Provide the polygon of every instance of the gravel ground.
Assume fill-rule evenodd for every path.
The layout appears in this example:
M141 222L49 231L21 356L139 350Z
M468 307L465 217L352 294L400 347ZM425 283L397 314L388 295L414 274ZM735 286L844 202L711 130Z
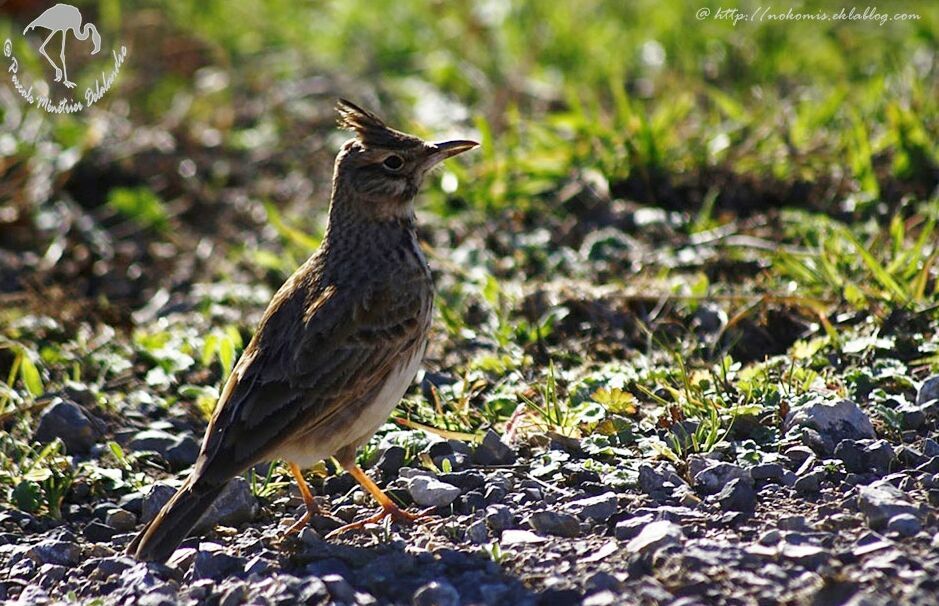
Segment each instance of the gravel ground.
M71 487L60 522L7 507L0 509L0 599L33 604L71 600L150 604L584 604L935 604L939 598L939 445L937 432L939 375L922 382L915 403L906 408L908 427L900 444L879 437L863 405L821 396L789 412L777 453L754 465L738 464L739 441L724 441L709 455L692 455L679 465L648 457L629 462L638 473L625 483L604 481L597 468L612 461L608 453L593 452L579 441L549 433L532 434L513 444L490 430L476 447L455 440L430 442L416 460L432 460L443 473L404 464L406 452L385 434L369 472L401 502L412 507L435 507L436 517L412 526L377 526L327 542L321 539L330 529L373 511L374 505L346 474L315 478L317 494L330 513L319 516L297 537L281 541L283 529L304 511L295 488L278 487L259 499L247 480L237 478L200 525L202 533L187 540L166 565L139 563L121 554L123 546L169 496L178 475L109 501L86 498L80 481ZM60 436L74 457L96 457L105 424L90 414L77 393L49 404L41 415L36 437ZM182 470L194 461L198 437L193 429L176 430L165 420L113 432L128 449L155 451L167 468Z

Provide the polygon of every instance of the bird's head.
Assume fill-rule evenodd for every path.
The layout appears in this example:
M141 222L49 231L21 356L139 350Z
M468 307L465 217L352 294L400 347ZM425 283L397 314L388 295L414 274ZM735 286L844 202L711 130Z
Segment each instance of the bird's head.
M444 160L478 146L477 142L466 140L454 140L435 143L427 142L418 137L392 129L374 114L342 98L337 105L340 127L354 131L356 137L344 144L336 160L333 182L333 204L352 204L358 206L355 210L377 220L388 220L411 215L413 211L413 200L429 170Z

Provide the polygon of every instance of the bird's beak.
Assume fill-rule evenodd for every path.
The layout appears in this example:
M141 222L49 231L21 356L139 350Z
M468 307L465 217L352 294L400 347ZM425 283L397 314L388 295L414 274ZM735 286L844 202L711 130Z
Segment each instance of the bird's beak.
M479 146L479 143L469 140L455 140L429 144L429 153L425 164L428 169L443 161L444 160Z

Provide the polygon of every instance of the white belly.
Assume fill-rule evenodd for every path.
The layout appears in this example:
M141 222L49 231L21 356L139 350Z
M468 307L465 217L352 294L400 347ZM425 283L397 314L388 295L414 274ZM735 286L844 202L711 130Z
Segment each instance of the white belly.
M304 439L283 444L275 456L297 464L302 468L307 468L326 458L334 455L341 449L351 444L359 445L365 442L384 424L407 390L414 378L421 364L426 347L426 343L414 351L410 357L391 372L371 405L363 407L361 414L354 423L343 423L343 430L329 432L315 431Z

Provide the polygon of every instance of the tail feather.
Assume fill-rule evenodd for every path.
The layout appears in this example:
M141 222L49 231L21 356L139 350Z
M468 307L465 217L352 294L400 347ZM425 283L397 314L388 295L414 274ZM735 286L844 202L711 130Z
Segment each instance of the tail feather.
M198 522L202 515L219 495L224 485L207 485L197 482L193 483L187 482L180 489L161 510L156 517L147 524L126 548L126 553L142 561L150 561L165 562Z

